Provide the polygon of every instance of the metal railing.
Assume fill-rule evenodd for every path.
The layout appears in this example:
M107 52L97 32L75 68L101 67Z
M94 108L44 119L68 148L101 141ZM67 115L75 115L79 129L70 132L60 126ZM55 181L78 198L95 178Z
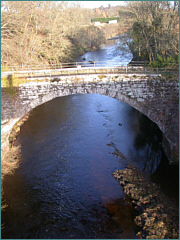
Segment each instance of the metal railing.
M47 65L48 64L30 65L8 66L9 71L18 71L25 70L23 71L36 70L41 70L56 69L73 68L80 67L78 66L85 67L98 67L103 66L101 67L110 66L122 66L123 64L125 67L128 63L127 61L122 62L116 61L85 61L81 62L71 62L55 64L51 64ZM145 62L141 62L142 64Z
M171 74L179 75L179 66L177 65L173 67L169 68L153 68L148 66L148 62L143 61L129 62L131 63L126 62L110 61L91 61L85 62L74 62L57 64L47 65L34 65L14 66L10 66L7 68L12 70L0 73L3 78L4 77L11 75L18 77L29 77L33 78L36 77L48 77L68 75L93 74L108 74L112 73L125 74Z

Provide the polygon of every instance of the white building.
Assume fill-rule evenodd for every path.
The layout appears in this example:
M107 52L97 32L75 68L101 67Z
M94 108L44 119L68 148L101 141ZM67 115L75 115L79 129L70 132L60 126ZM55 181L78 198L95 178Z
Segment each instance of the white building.
M97 26L101 25L100 21L96 22L94 22L94 25Z
M107 22L110 24L116 24L117 22L117 20L111 20Z

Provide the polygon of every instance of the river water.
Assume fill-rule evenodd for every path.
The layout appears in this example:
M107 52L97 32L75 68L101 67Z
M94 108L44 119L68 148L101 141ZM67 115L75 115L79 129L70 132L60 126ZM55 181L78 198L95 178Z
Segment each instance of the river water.
M95 94L78 94L69 96L57 98L39 106L31 111L29 119L22 126L17 142L21 147L21 160L18 168L13 175L5 177L3 185L4 197L8 206L2 214L2 238L29 239L119 239L136 239L136 230L133 222L134 212L119 184L111 175L117 169L123 169L129 164L133 164L140 169L154 176L157 182L161 184L161 174L157 173L158 166L166 177L165 166L166 162L161 146L162 135L157 126L141 113L128 105L115 99ZM109 208L120 209L119 213L122 221L117 224L110 213Z
M87 62L91 62L94 63L95 61L95 66L120 66L124 65L125 66L132 60L133 56L128 47L120 42L118 39L113 39L108 41L108 44L104 45L101 46L100 49L97 50L92 52L88 52L76 59L76 62L80 62L86 66L92 66L92 64L87 64Z

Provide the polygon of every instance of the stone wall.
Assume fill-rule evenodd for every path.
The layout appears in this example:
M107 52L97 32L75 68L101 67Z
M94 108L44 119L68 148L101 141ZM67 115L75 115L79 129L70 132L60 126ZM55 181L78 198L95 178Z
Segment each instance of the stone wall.
M47 79L41 82L33 81L21 85L17 88L13 88L13 92L8 89L4 88L1 89L1 120L2 138L5 131L7 136L6 128L14 124L14 120L17 120L37 106L56 97L80 93L87 93L85 94L95 93L105 95L122 101L130 105L143 113L156 123L163 133L164 137L163 143L165 151L169 159L169 161L175 164L179 162L179 85L179 81L165 80L157 75L133 75L129 74L125 75L110 75L91 75L63 77L59 79ZM8 140L4 139L3 146L0 147L2 151Z

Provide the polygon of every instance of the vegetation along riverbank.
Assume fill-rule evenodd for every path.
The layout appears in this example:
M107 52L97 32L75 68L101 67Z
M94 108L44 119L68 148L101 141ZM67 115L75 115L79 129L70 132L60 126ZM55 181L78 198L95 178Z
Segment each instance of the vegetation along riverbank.
M6 131L6 133L5 135L1 134L1 144L3 140L7 142L3 143L6 144L6 148L3 152L3 156L1 152L1 201L3 198L3 182L5 175L10 175L14 173L14 172L18 167L21 156L21 150L20 146L16 140L17 137L20 132L20 129L23 124L28 118L29 114L27 114L18 121L15 124L12 129L12 131L10 128L10 131ZM3 200L1 203L1 208L3 211L6 207L7 206L5 201ZM1 127L1 132L2 130L2 125Z
M156 67L160 67L169 66L175 63L179 63L179 1L174 1L135 1L129 3L126 8L127 12L123 12L124 20L119 22L121 26L129 24L129 28L127 28L126 34L121 36L121 41L127 42L130 49L133 54L133 61L146 60L150 62L151 66Z
M88 51L98 49L108 39L119 35L121 41L127 43L133 55L133 60L148 60L152 66L157 67L168 66L179 62L178 58L179 54L179 1L139 1L129 2L124 6L111 7L110 5L105 9L102 5L100 8L88 9L84 8L77 2L66 1L62 2L50 1L45 2L35 1L20 2L14 1L2 1L1 6L1 61L2 67L6 67L16 65L22 66L29 65L59 64L63 62L69 62ZM110 19L117 19L117 22L109 25Z

